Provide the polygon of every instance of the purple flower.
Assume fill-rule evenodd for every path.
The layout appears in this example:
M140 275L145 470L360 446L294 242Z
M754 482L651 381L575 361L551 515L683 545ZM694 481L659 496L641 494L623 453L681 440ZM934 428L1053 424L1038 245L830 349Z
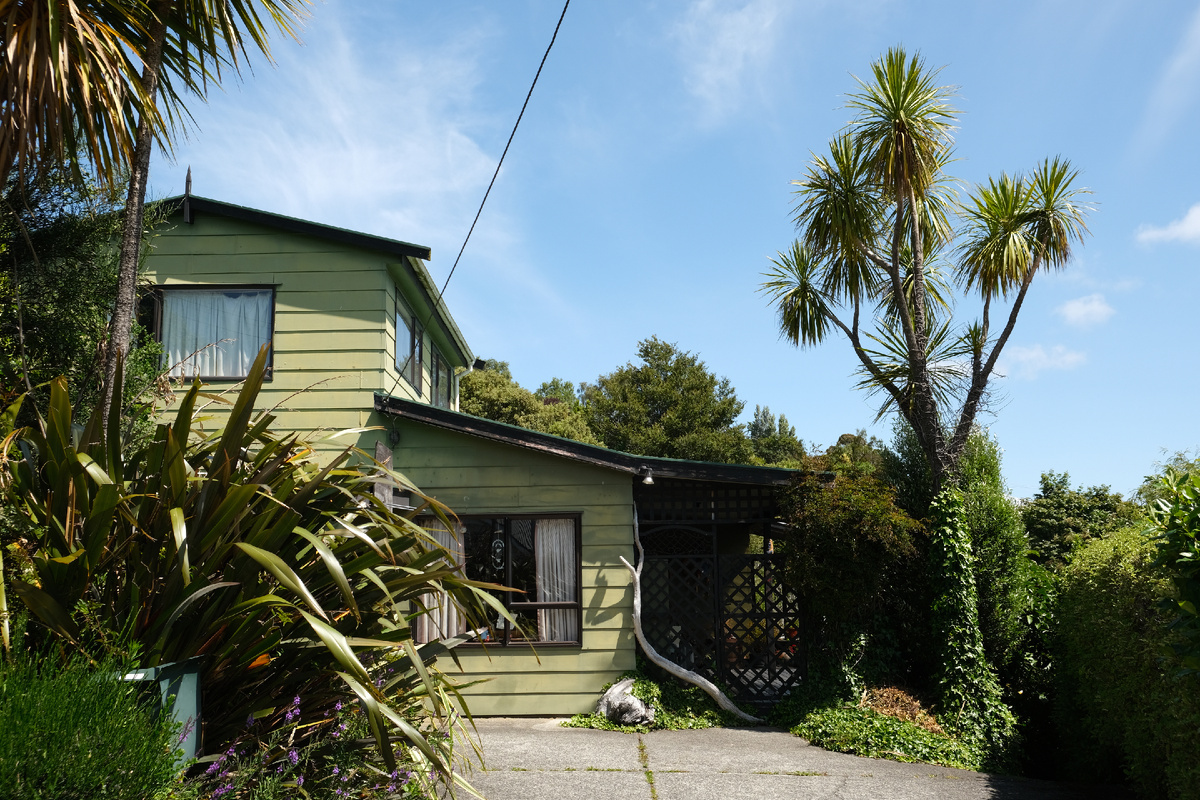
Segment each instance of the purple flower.
M246 723L246 727L248 728L252 727L255 721L253 714L251 713L247 718Z
M298 763L298 752L294 749L290 749L287 755L290 762L294 765Z
M335 707L336 711L340 711L343 709L343 705L341 701L340 700L336 702Z
M299 786L303 786L304 781L304 777L303 775L299 775L296 779L296 784L299 788Z
M339 774L339 767L335 765L332 770L332 773L335 775Z

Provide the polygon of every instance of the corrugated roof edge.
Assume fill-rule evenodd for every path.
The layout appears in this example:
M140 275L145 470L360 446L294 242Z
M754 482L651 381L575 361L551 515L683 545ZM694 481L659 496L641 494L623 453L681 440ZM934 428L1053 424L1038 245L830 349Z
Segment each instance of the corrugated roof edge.
M190 221L190 215L198 211L212 213L284 230L392 255L417 259L416 266L413 271L418 283L426 293L429 306L434 307L434 298L438 297L436 308L448 336L460 350L459 354L468 367L473 361L474 355L444 302L439 296L435 284L421 261L432 259L429 247L278 214L193 195L179 195L159 201L173 207L171 213L183 212L186 221Z
M648 468L655 478L671 478L765 485L785 485L800 471L783 468L714 463L634 455L494 421L391 396L375 393L375 411L448 430L636 475Z

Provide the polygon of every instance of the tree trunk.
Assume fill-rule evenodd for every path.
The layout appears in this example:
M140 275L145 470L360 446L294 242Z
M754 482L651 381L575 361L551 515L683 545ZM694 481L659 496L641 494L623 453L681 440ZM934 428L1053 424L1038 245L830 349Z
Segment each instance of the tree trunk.
M142 113L138 125L122 229L117 292L105 354L105 368L101 407L102 419L108 419L113 402L120 406L122 398L112 396L118 364L125 361L130 348L131 330L136 302L137 281L143 235L144 207L154 135L146 116ZM151 7L150 43L145 53L141 82L149 104L155 104L171 0L160 0Z

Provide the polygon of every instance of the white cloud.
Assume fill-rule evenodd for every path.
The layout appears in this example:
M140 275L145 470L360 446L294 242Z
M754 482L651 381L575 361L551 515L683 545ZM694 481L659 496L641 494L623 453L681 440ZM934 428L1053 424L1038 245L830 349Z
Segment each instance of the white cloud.
M1068 301L1057 308L1056 313L1063 317L1067 324L1078 327L1087 327L1105 322L1115 313L1115 309L1107 303L1103 295L1096 293Z
M1002 375L1033 381L1042 371L1053 370L1070 370L1086 362L1086 355L1080 352L1072 351L1061 345L1055 345L1048 350L1040 344L1028 347L1010 346L1003 352L1001 365L998 370Z
M747 86L754 71L764 67L775 47L786 5L780 0L694 0L675 30L674 37L678 43L678 55L684 66L686 89L700 101L706 123L716 123L736 109L744 98Z
M1172 130L1183 112L1194 100L1200 83L1200 8L1196 9L1179 43L1162 72L1154 89L1150 94L1139 128L1134 138L1135 153L1143 154L1152 152Z
M1160 227L1145 225L1140 226L1137 233L1137 241L1147 243L1169 241L1177 241L1191 243L1200 243L1200 202L1191 207L1183 217L1164 226Z

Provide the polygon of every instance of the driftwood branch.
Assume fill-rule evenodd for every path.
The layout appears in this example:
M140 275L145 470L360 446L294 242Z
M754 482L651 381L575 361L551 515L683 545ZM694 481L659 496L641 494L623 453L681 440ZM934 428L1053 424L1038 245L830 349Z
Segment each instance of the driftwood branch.
M687 670L663 657L649 644L644 635L641 622L641 598L640 575L645 558L638 528L636 506L634 512L634 538L638 553L639 566L635 569L624 557L619 557L632 576L634 593L633 600L633 619L635 635L649 660L678 678L699 687L714 699L720 708L752 723L761 723L765 720L749 715L740 709L713 683L697 673Z

